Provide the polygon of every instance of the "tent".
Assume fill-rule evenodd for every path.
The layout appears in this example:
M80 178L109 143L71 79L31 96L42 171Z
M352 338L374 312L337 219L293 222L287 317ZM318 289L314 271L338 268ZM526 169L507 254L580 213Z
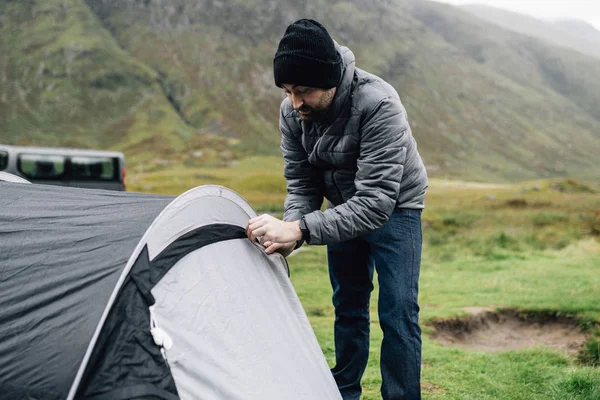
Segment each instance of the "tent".
M310 325L290 281L286 260L278 254L268 256L259 244L250 242L245 235L246 221L257 214L238 194L220 186L202 186L177 197L0 182L0 399L87 399L91 400L150 399L341 399L340 395Z
M29 181L16 175L5 172L0 171L0 181L18 183L30 183Z

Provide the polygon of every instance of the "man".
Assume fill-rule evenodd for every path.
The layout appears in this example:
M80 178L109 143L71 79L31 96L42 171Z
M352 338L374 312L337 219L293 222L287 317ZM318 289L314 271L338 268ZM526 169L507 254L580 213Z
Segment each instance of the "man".
M409 126L405 110L396 91L382 79L355 67L353 52L336 44L322 25L315 21L302 19L289 26L279 44L274 60L274 76L276 85L283 88L287 96L280 107L281 148L285 163L284 171L288 192L285 203L284 222L266 214L250 220L246 231L251 240L260 239L268 254L277 251L286 256L304 241L312 245L327 245L329 269L335 310L335 338L336 364L332 372L344 399L359 399L361 392L360 380L367 364L369 345L369 303L374 267L378 273L380 289L378 308L380 324L384 334L381 352L382 395L384 399L420 399L421 343L417 299L421 252L421 216L427 184L427 175ZM320 211L324 196L328 201L328 209Z

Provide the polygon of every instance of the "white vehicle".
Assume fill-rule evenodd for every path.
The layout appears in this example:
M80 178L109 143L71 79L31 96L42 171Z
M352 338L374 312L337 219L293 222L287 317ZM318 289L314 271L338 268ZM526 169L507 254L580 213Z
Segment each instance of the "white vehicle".
M0 145L0 171L19 176L33 183L88 188L114 190L121 191L125 190L125 159L123 153L117 152L62 148L26 147Z

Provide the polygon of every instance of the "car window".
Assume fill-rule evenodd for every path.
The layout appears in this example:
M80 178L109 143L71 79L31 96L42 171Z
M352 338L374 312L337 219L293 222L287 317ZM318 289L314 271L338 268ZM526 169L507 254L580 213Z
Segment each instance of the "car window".
M18 159L18 167L20 172L30 179L60 179L64 176L65 168L65 162L66 158L64 156L36 154L19 154Z
M0 151L0 171L3 170L5 170L8 164L8 153L3 151Z
M78 156L76 157L72 157L70 167L71 178L75 180L99 180L103 181L116 179L117 177L114 159L109 157L98 157Z

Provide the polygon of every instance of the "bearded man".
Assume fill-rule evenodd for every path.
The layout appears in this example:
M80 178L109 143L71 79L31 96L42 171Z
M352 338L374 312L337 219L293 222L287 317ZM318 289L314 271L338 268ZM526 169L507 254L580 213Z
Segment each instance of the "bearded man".
M421 333L418 321L418 285L421 255L421 214L428 182L426 171L410 129L406 112L396 91L381 78L355 67L355 57L348 48L339 46L318 21L302 19L289 26L280 42L273 61L275 83L287 94L280 107L279 125L282 136L281 145L288 194L285 201L283 222L266 214L248 221L247 235L254 242L258 237L268 253L279 252L286 256L305 242L311 245L326 245L335 312L334 328L336 364L332 372L344 400L359 399L361 392L360 381L366 367L369 351L369 305L374 269L377 270L380 289L378 303L379 322L383 332L380 362L382 381L381 393L384 399L420 399ZM320 211L324 197L328 202L326 211Z

